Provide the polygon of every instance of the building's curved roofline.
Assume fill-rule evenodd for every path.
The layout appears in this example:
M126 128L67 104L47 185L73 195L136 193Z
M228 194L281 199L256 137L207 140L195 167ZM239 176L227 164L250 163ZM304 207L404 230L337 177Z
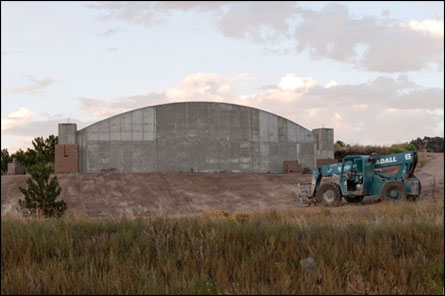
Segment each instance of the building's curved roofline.
M85 127L78 131L79 132L87 129L93 126L102 122L110 119L116 117L129 113L140 110L148 108L155 108L161 106L177 104L198 103L206 103L221 104L230 105L247 108L252 109L253 109L267 113L286 120L310 132L312 131L308 129L299 124L296 123L282 116L273 113L268 111L253 107L247 106L231 103L222 102L206 101L184 101L182 102L176 102L147 106L131 110L117 114L99 121L89 125Z

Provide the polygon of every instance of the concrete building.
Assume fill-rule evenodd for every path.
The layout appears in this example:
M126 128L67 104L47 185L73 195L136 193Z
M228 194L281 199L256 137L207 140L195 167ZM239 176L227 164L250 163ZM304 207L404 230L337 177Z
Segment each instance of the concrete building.
M7 174L10 175L24 175L25 173L25 168L14 156L11 163L8 163L8 170Z
M313 168L320 154L324 159L333 155L333 129L318 129L314 132L284 118L262 110L233 104L210 102L182 102L146 107L119 114L98 122L78 131L75 124L59 124L59 145L71 145L71 155L78 155L78 173L118 172L239 172L282 173L284 161L297 161L304 168ZM56 165L63 160L56 158Z

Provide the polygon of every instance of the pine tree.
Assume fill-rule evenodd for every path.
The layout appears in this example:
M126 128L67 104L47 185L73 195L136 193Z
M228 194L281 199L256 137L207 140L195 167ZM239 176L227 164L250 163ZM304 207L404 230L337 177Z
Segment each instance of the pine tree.
M27 179L27 183L28 187L26 189L21 187L19 188L26 198L23 200L18 200L20 209L25 216L31 215L40 217L42 215L45 217L59 217L63 214L67 207L64 200L56 201L57 196L61 193L61 188L58 183L57 176L53 176L50 180L50 176L52 172L52 166L46 161L44 156L40 154L37 157L37 163L31 166L28 170L32 177Z

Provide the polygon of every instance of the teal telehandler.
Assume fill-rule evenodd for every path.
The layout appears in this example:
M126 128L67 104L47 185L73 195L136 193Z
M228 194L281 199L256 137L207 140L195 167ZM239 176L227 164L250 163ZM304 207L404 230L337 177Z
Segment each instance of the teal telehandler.
M418 178L414 177L414 172L417 162L417 152L413 151L399 153L381 156L374 155L350 155L345 157L341 163L323 165L313 170L312 181L310 184L310 193L307 197L315 203L328 204L334 204L340 202L343 198L348 202L359 202L366 196L372 196L379 195L381 200L397 201L405 199L410 200L415 200L419 195L421 191L421 184ZM382 172L383 169L392 166L399 166L397 172L392 175ZM310 183L298 183L298 189L300 201L302 201L302 185ZM323 177L335 179L322 183L321 181Z

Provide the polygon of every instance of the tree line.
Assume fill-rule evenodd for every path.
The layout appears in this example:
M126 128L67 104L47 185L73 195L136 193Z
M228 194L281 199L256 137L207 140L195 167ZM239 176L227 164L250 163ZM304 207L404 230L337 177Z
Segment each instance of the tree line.
M367 145L354 144L354 145L347 144L339 140L335 142L334 147L334 158L338 160L342 160L344 156L351 155L369 155L372 153L377 153L378 155L382 155L405 152L406 151L416 151L424 148L428 152L444 152L444 137L424 137L424 139L418 138L410 142L395 144L389 146Z
M58 136L51 135L46 138L41 137L37 137L32 140L33 147L29 148L25 151L21 149L21 148L14 153L10 154L7 149L1 149L1 174L6 173L8 168L8 163L10 163L14 157L26 168L27 172L31 166L37 164L39 154L42 158L42 160L51 165L52 169L54 167L55 153L55 145L58 144Z
M31 177L27 179L27 187L18 187L24 196L24 199L19 199L17 208L24 216L43 217L61 217L67 208L65 201L56 199L62 190L58 183L57 176L50 176L54 174L55 146L58 142L58 136L51 135L45 139L41 137L34 138L32 142L33 148L28 148L25 152L21 149L10 155L7 149L2 149L1 154L1 171L3 175L7 170L8 163L12 161L13 158L17 158L20 163L23 164L27 172Z

